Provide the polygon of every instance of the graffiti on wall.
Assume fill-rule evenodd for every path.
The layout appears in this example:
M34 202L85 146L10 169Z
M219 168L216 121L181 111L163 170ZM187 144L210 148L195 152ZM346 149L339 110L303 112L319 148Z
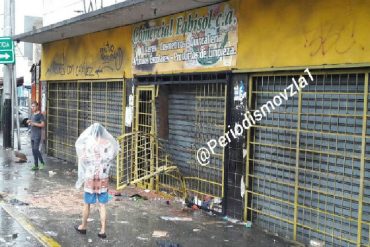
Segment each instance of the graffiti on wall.
M137 72L151 72L155 71L160 72L172 70L193 69L197 68L234 66L236 64L237 44L237 17L234 9L227 4L216 5L167 17L138 24L133 27L132 41L133 47L133 69Z
M119 72L122 70L123 62L123 49L112 44L107 41L96 51L96 59L91 59L91 56L88 60L85 56L82 60L76 59L72 59L72 57L67 55L65 51L57 52L53 58L50 64L47 68L46 75L72 76L82 78L86 77L91 78L91 77L98 78L100 77L100 74L107 72Z
M316 27L309 30L304 30L303 35L305 40L304 47L309 49L310 56L322 55L323 56L327 55L329 52L333 52L337 54L344 54L350 51L355 48L359 48L361 50L365 49L363 45L359 43L356 37L356 26L354 20L341 24L336 21L330 21L320 22Z

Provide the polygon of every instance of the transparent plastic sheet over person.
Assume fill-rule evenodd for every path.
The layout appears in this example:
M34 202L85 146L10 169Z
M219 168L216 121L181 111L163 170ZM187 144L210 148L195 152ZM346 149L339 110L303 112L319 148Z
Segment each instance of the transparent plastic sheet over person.
M81 133L75 144L78 160L78 179L76 183L76 188L79 189L86 180L92 179L97 176L101 179L108 178L109 175L110 163L114 158L119 150L119 146L117 142L114 138L102 125L98 123L94 123L89 127Z

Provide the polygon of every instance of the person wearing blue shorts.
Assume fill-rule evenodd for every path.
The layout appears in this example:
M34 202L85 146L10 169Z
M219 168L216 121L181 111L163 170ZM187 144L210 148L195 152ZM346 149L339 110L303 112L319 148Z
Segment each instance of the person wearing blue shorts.
M99 203L99 208L101 224L101 228L97 236L101 238L106 238L106 220L107 216L106 209L106 205L108 201L108 185L110 161L114 158L118 150L118 144L114 138L109 134L103 126L98 123L95 123L85 130L76 141L76 150L79 162L78 167L78 179L76 183L76 188L80 188L84 183L84 192L83 196L84 204L82 216L82 224L75 226L76 231L82 234L86 234L87 224L87 220L89 217L91 204Z

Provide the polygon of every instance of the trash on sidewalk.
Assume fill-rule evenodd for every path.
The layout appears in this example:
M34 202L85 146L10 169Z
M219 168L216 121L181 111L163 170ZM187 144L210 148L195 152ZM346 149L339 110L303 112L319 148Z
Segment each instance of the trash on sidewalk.
M252 226L252 222L251 221L247 221L245 224L246 228L251 228Z
M142 196L138 194L133 194L135 195L131 195L130 198L131 198L135 201L140 199L147 200L149 199L145 196Z
M140 240L145 241L149 241L149 238L145 237L137 236L137 239Z
M118 223L123 224L129 224L129 222L127 221L118 221Z
M57 173L53 171L49 171L49 177L52 177L57 174Z
M88 239L88 242L91 243L92 243L92 239Z
M198 232L202 230L200 229L197 228L193 229L193 232Z
M166 221L192 221L192 218L188 217L175 217L165 216L161 216L160 218Z
M172 242L167 240L160 240L162 241L158 241L156 242L158 247L181 247L181 245L177 243Z
M110 188L108 192L110 195L118 197L123 195L122 194L120 191L115 190L111 188Z
M30 204L28 203L26 203L21 201L17 199L13 199L9 200L9 203L13 205L22 206L24 205L27 206Z
M226 215L225 217L223 217L224 220L230 222L234 224L239 224L242 222L240 220L227 217ZM243 222L242 224L244 224Z
M89 218L88 217L87 222L91 222L95 220L91 218Z
M6 193L0 192L0 200L2 200L6 197Z
M27 156L24 154L18 151L14 150L14 154L16 158L15 161L15 163L22 163L27 162Z
M144 192L149 193L151 191L149 189L145 189Z
M222 211L222 201L221 199L216 197L214 198L208 195L206 195L202 197L204 198L202 199L201 199L196 196L190 196L185 199L185 203L187 206L188 207L194 209L192 210L202 209L208 212L211 211L217 213L221 213Z
M153 231L152 237L158 238L162 237L166 237L168 233L169 232L164 231L160 231L154 230L156 231Z
M45 231L44 233L52 237L57 237L58 235L58 233L51 231Z
M12 235L12 239L16 239L18 237L18 233L13 233Z

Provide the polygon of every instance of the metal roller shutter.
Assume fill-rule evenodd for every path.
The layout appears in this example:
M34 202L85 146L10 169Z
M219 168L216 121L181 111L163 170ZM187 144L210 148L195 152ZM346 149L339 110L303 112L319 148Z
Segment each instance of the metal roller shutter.
M124 124L123 121L123 91L124 85L122 81L56 81L48 82L48 99L47 130L47 150L49 155L61 159L74 163L76 159L75 147L74 144L79 135L94 122L99 122L104 125L109 132L115 137L117 137L122 134ZM112 174L115 174L115 167L112 167Z
M223 197L223 155L224 151L217 147L216 154L211 157L210 164L206 166L200 166L196 159L196 153L198 148L205 145L209 140L217 138L224 134L225 124L226 82L224 83L189 84L183 85L178 84L169 86L168 99L168 139L165 141L166 151L171 157L173 163L179 167L180 172L185 179L186 187L188 193L202 197L205 195L211 195L217 197ZM158 113L162 110L158 108Z
M368 76L364 73L345 73L324 73L315 75L313 80L298 94L286 101L258 123L252 130L253 134L250 141L251 153L248 158L250 186L248 195L251 199L248 216L261 227L285 237L307 243L312 239L323 241L328 246L352 246L369 245L370 204L369 175L370 171L369 160L369 147L365 145L369 134L369 125L366 121L368 108L364 101L368 96ZM299 75L268 75L254 76L251 80L253 89L250 93L255 109L272 99L292 83L292 76L298 79ZM362 205L363 212L359 215L359 210ZM362 233L361 239L358 233Z

